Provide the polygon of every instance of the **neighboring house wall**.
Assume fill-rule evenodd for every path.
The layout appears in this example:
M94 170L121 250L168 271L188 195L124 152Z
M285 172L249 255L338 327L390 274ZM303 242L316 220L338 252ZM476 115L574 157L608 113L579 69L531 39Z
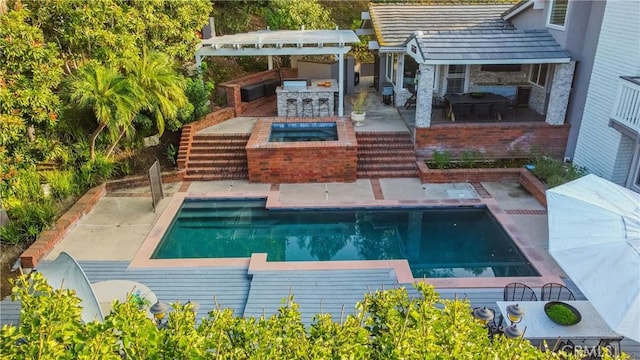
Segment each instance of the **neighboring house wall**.
M623 186L628 175L633 153L633 141L607 125L616 97L620 76L626 75L631 76L640 74L640 43L637 38L640 33L640 1L607 1L590 83L578 138L574 160L575 164L586 167L591 172Z
M573 158L579 132L588 89L591 77L592 69L606 3L605 1L586 1L572 4L572 8L571 15L580 10L581 21L571 21L572 27L568 30L572 38L567 45L567 49L571 52L573 59L577 61L572 92L569 102L569 106L567 110L567 119L571 127L565 153L565 157ZM589 10L589 13L584 13L587 6Z
M576 69L574 75L574 80L566 116L567 123L571 124L571 128L564 157L572 158L574 154L588 88L597 44L606 2L602 1L571 1L566 19L565 30L560 30L547 27L547 18L550 5L550 0L545 0L544 7L537 9L531 6L515 16L510 20L517 29L539 29L546 28L556 41L571 53L572 58L576 63ZM545 111L545 93L541 88L534 86L531 98L530 106L538 112Z

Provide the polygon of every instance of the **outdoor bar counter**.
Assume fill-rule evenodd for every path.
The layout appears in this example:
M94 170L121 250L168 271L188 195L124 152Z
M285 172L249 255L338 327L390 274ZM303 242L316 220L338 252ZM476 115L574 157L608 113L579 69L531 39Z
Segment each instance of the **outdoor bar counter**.
M315 79L310 81L310 85L308 87L306 79L283 79L282 86L276 88L278 117L317 117L334 116L334 93L338 92L338 87L336 79Z

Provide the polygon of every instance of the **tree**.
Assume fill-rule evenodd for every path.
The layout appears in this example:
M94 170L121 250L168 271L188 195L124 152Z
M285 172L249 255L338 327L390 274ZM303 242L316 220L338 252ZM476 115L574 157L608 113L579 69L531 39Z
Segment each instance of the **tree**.
M88 64L83 67L71 78L69 93L70 100L75 102L81 107L90 107L93 111L98 125L90 137L90 159L95 160L96 140L103 130L107 128L114 131L128 125L140 106L139 101L140 95L127 79L118 73L115 69L97 64Z
M524 339L508 339L503 336L497 336L490 340L485 327L473 318L469 302L465 300L442 300L431 285L417 284L418 297L411 297L405 288L394 289L367 294L357 308L356 314L347 316L344 321L336 322L327 314L318 314L308 329L303 325L298 307L291 296L285 300L276 315L270 317L250 318L237 317L228 309L216 308L196 326L192 304L172 304L173 309L164 328L160 329L140 310L134 301L114 304L112 312L106 316L104 323L81 323L79 301L69 290L52 289L37 271L30 278L22 277L14 288L13 298L21 301L22 309L19 327L5 326L0 333L0 353L11 358L40 358L71 359L92 357L105 359L135 358L186 359L401 359L579 359L581 355L540 351ZM604 359L612 358L605 354ZM615 358L625 359L624 355Z
M27 20L30 14L27 10L17 9L0 16L0 116L7 117L14 117L12 123L16 123L16 117L21 120L23 129L19 131L26 137L26 128L31 126L43 129L56 123L60 100L53 90L60 84L62 77L62 63L54 44L45 43L42 32L37 28L28 24ZM6 135L0 134L5 140L3 145L8 146L13 144L8 143Z
M165 53L171 58L177 61L192 61L200 39L198 33L207 22L211 10L211 3L207 0L176 1L170 0L134 0L130 1L108 0L93 1L77 0L23 0L25 6L32 10L32 23L43 30L46 39L57 45L65 61L66 71L70 73L92 59L102 63L118 66L121 60L133 60L139 55L140 49L144 47Z
M307 30L318 29L334 29L336 25L331 19L330 12L325 8L316 0L299 1L289 0L272 0L270 3L270 10L267 11L266 20L271 29L278 30L282 29L299 30L303 25Z

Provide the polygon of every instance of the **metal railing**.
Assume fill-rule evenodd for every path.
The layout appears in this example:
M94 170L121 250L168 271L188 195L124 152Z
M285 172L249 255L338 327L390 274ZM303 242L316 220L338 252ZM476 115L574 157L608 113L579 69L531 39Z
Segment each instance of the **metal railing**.
M640 76L631 77L623 76L620 77L616 100L611 114L611 118L635 131L640 132Z

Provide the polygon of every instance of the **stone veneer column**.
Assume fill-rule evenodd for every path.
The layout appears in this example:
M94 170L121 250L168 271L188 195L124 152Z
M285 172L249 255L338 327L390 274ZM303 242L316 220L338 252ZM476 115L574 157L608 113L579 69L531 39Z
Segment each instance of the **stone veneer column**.
M566 112L572 84L575 66L575 62L572 61L568 63L556 64L549 99L545 121L552 125L562 125L564 124Z
M433 87L434 83L435 65L430 65L420 64L419 67L418 83L416 104L415 125L416 128L426 128L430 127L432 108Z

